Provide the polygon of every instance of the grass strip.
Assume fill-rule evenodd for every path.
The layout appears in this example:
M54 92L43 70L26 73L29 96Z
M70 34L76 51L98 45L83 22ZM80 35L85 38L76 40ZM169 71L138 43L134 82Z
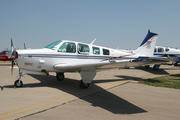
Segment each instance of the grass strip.
M173 75L168 75L160 77L152 78L147 79L142 81L138 81L140 82L138 83L145 84L158 87L165 87L169 88L180 89L180 74L171 74Z

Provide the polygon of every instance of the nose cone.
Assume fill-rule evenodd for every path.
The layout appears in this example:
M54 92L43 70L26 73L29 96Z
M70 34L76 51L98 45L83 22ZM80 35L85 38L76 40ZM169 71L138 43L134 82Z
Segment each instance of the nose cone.
M17 51L16 58L16 62L19 68L22 69L26 69L26 70L34 68L32 67L35 66L35 63L37 63L37 59L36 58L41 54L39 53L44 54L44 51L40 49L24 49L22 50L17 50L16 53Z
M18 57L18 52L17 51L13 51L12 55L16 60Z
M37 70L39 65L40 67L39 63L40 64L39 60L44 58L44 56L45 58L47 54L56 54L57 52L53 50L47 49L26 49L22 50L17 50L16 53L17 51L17 56L16 63L17 63L19 68L22 69L30 70L34 70L36 68Z

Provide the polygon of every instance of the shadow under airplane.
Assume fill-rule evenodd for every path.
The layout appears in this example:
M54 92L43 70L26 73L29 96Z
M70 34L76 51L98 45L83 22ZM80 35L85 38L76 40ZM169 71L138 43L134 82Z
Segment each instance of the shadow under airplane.
M132 68L130 69L137 69L151 73L155 75L157 74L158 75L169 75L169 73L164 70L174 70L171 68L167 68L163 69L155 70L152 68L146 68L142 66L138 67ZM121 78L121 80L131 80L138 81L142 81L145 79L138 77L131 76L121 75L115 75L113 76ZM177 70L176 67L175 69Z
M103 82L102 81L102 80L94 80L94 81L89 89L83 89L83 90L78 87L79 80L65 78L65 80L60 82L55 79L55 76L51 75L47 76L37 75L29 75L36 79L40 81L40 83L28 84L24 84L24 87L52 87L70 94L88 102L92 104L92 106L97 107L97 106L115 114L132 114L148 112L137 106L118 96L113 94L110 92L100 87L93 83ZM105 82L121 81L123 79L117 79L115 80L103 80ZM4 86L4 88L6 88L10 87L11 88L15 86ZM21 88L19 89L24 89L22 88Z
M169 73L164 70L166 70L169 68L158 69L160 70L155 70L152 68L146 68L143 66L138 66L140 67L135 67L135 69L137 69L148 72L154 74L164 75L169 74ZM171 70L173 69L171 68L170 68Z

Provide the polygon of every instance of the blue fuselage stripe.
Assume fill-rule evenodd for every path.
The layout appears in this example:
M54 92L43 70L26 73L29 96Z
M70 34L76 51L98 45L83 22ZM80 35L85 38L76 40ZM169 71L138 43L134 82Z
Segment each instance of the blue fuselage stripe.
M115 58L114 56L96 56L82 55L61 55L63 54L59 55L45 54L20 54L17 56L22 57L20 56L25 57L36 57L51 58L70 58L74 59L72 58L79 59L98 59L102 60L106 59ZM116 61L117 60L125 59L122 57L117 57ZM133 58L127 58L130 59L135 59Z

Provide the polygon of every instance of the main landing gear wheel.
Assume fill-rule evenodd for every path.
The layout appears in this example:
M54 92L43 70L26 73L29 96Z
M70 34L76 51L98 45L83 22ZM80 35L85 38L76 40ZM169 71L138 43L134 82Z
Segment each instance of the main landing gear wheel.
M64 73L57 73L56 75L56 79L59 81L63 81L64 79Z
M22 87L23 86L23 82L21 80L19 83L19 80L17 80L14 82L14 86L18 88L18 87Z
M149 68L151 66L149 65L145 65L145 68Z
M153 69L155 70L159 70L159 66L154 66Z
M85 83L81 80L79 83L80 88L83 89L87 89L90 85L90 83Z

